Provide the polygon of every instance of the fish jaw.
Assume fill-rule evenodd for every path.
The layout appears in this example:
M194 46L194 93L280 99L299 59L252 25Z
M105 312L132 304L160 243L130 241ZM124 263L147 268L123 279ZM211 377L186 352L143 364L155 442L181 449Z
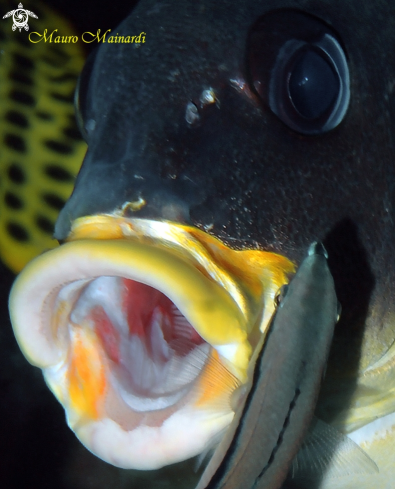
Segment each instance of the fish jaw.
M123 468L154 469L189 458L207 450L231 422L236 409L245 398L254 359L264 339L268 322L274 310L274 298L278 289L295 269L292 263L277 255L256 250L234 251L198 229L174 224L106 215L83 218L74 224L68 243L33 260L16 280L10 295L10 313L16 338L28 361L42 369L47 384L66 410L68 424L85 446L103 460Z

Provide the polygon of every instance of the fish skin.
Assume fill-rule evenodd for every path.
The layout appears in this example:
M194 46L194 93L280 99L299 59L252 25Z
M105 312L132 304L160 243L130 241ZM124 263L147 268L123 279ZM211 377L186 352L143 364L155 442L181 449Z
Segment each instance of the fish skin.
M205 472L196 489L236 489L240 488L277 489L285 479L290 465L306 433L312 418L336 323L338 306L332 277L321 244L313 243L307 256L289 285L285 296L281 301L273 320L269 334L255 366L253 385L243 409L225 436L227 453L208 485L201 482L207 479ZM207 469L210 475L212 462L216 466L216 453ZM220 444L218 451L223 452L224 448Z
M96 128L88 139L89 148L72 196L61 213L56 225L55 236L64 240L70 229L70 223L79 216L112 211L127 201L136 201L142 197L147 204L132 216L190 223L210 232L235 248L257 247L275 251L299 263L309 243L315 239L323 239L330 257L329 263L343 311L335 341L338 345L333 358L350 377L382 356L394 339L394 259L392 251L394 189L393 82L392 58L395 6L381 1L372 13L371 2L298 1L230 2L186 1L179 5L148 0L140 3L117 31L124 34L147 31L146 42L137 48L131 45L102 43L97 53L90 86L86 96L86 118L95 120ZM246 41L249 29L259 16L277 8L296 8L323 19L338 32L347 56L351 79L351 97L348 112L340 125L330 132L314 137L303 136L289 129L265 106L232 87L231 79L248 83L245 65ZM190 128L185 120L186 105L209 87L214 88L219 105L207 108L198 127ZM346 381L341 395L348 397L355 383ZM328 411L336 410L339 406L329 406Z

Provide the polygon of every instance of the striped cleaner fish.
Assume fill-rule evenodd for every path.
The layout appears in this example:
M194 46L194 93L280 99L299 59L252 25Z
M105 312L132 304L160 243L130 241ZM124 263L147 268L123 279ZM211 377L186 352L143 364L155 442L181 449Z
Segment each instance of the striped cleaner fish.
M75 122L73 98L76 82L84 62L82 46L78 44L53 45L44 43L32 44L27 36L11 29L9 24L4 21L0 24L1 55L0 60L0 95L2 102L0 110L0 135L2 143L0 158L0 258L13 272L19 272L27 262L43 251L55 247L58 243L53 238L53 229L58 213L71 193L74 180L86 151L86 145L82 139ZM45 5L35 3L34 8L39 20L29 17L30 29L34 31L41 30L41 25L56 25L61 32L72 32L71 26ZM12 9L13 2L3 2L1 7Z
M43 369L48 385L66 409L68 423L88 448L113 465L146 469L160 467L204 452L218 444L198 488L242 488L247 473L250 487L279 488L300 444L285 487L333 488L390 488L395 474L394 328L394 256L392 252L394 183L393 92L394 8L391 4L352 0L341 4L328 0L267 0L238 3L227 0L173 3L142 0L117 30L118 40L146 32L146 43L102 42L83 70L77 93L78 118L88 149L72 195L61 212L55 227L55 237L64 244L32 261L17 279L10 296L10 312L17 340L29 361ZM297 365L312 359L300 324L328 310L334 320L333 292L321 253L313 252L303 261L307 247L314 240L323 240L342 313L336 330L324 383L311 429L302 442L314 404L314 394L306 400L298 394ZM328 342L316 347L320 362L313 376L302 379L307 390L317 388ZM295 272L294 263L301 264L284 297L272 323L277 291ZM287 317L295 321L294 341L287 341ZM314 292L322 287L326 290L318 308ZM320 262L321 278L311 278L310 271ZM263 447L252 435L265 432ZM301 400L304 416L298 415Z

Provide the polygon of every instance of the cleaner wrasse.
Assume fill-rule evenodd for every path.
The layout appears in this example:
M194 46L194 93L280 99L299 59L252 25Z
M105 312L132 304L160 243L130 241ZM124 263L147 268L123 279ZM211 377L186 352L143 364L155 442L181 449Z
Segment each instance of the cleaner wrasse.
M239 488L270 489L279 488L286 477L288 469L306 433L312 418L317 397L338 316L338 308L333 279L326 263L327 253L321 244L315 243L310 247L308 256L302 263L281 300L269 331L267 339L255 366L254 382L240 417L236 419L218 448L196 489L206 488L206 480L212 474L213 480L207 487L235 489ZM224 444L228 445L225 457L217 471L216 462L224 454Z
M115 413L118 424L129 430L125 410L142 409L142 392L154 417L136 419L135 426L159 427L158 408L170 411L171 403L185 388L190 394L184 410L200 405L205 413L216 411L217 420L198 438L196 447L178 445L179 453L166 459L157 442L153 462L145 452L134 466L156 467L209 448L243 404L258 354L264 344L276 291L294 271L290 262L300 264L310 242L322 239L329 255L329 265L343 312L337 329L316 414L361 445L378 466L379 474L323 481L330 488L361 486L366 481L384 489L394 476L394 324L393 183L394 179L393 84L394 8L390 3L349 2L273 0L236 3L230 1L166 3L143 0L117 30L118 37L146 31L145 44L102 43L82 73L77 94L78 119L89 147L73 193L56 222L55 237L66 244L31 263L16 282L10 304L16 335L29 361L43 368L48 384L67 409L69 423L86 445L99 440L93 451L110 460L92 427L104 414ZM187 367L187 378L161 388L152 375L135 378L123 368L132 356L153 372L153 351L176 372L181 360ZM133 297L144 297L136 303L153 304L148 313L145 307L137 308L148 335L131 326ZM170 354L161 338L173 339L179 317L181 336L191 342ZM131 354L137 343L130 339L125 353L117 336L138 336L144 361ZM198 380L213 369L217 381L212 391ZM108 397L109 384L124 405L96 401ZM111 463L129 467L124 450ZM191 297L212 298L213 310L205 300L195 302ZM44 303L45 328L40 322ZM217 321L205 322L212 313ZM28 316L36 320L29 329ZM279 254L288 259L279 265ZM215 402L221 408L209 411Z

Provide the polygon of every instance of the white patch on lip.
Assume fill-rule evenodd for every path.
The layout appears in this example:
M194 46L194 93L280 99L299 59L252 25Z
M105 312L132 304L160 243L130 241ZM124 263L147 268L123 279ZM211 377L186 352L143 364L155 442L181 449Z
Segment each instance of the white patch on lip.
M216 435L227 427L234 417L234 412L222 413L214 413L210 415L206 412L184 407L165 421L160 429L153 427L142 425L131 431L125 431L111 419L104 419L96 423L81 424L73 428L84 445L97 455L108 462L122 468L137 468L141 470L150 470L193 457L202 452L209 447Z
M221 356L229 361L233 363L239 347L239 345L237 344L231 343L233 344L217 345L214 347Z

